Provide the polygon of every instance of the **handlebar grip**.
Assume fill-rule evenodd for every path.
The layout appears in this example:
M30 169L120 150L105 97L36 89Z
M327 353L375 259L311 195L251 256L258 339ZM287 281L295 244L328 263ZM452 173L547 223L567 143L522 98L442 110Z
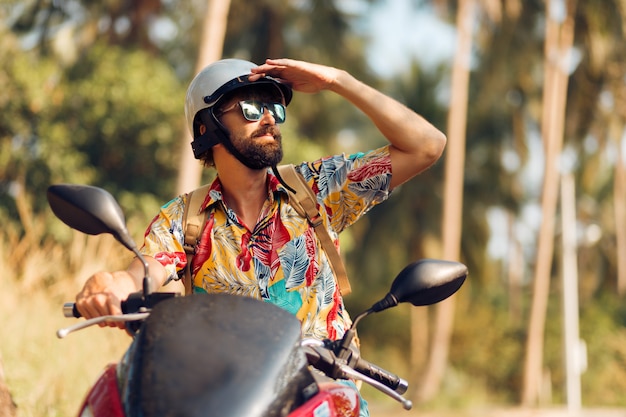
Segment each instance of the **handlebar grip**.
M357 371L375 380L392 389L399 394L404 394L408 388L408 382L394 374L371 363L363 359L359 358L354 368Z
M75 303L71 302L68 302L63 304L63 313L64 317L65 317L72 318L70 317L79 318L83 316L81 314L78 310Z

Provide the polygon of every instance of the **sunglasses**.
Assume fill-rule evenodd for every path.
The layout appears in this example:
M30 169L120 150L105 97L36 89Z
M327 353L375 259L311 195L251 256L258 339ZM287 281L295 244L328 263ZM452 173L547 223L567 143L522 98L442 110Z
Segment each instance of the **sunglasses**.
M239 106L245 119L249 121L259 121L263 115L264 109L267 109L270 115L274 118L276 123L279 124L284 123L286 118L286 110L284 105L280 103L269 103L253 100L243 100L235 103L227 108L223 110L219 113L223 114L232 110L237 106Z

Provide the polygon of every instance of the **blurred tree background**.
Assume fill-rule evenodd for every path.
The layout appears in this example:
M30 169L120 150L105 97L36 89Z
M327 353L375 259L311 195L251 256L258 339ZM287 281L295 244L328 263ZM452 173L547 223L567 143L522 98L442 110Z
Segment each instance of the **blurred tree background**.
M52 240L62 245L69 237L48 210L44 191L51 183L74 182L104 187L117 197L126 213L133 236L139 236L160 205L174 196L177 174L185 89L193 75L206 0L12 1L0 3L0 215L4 220L1 236L7 246L27 243L32 249ZM546 2L535 0L477 0L469 95L461 252L471 276L458 295L449 366L436 403L462 406L471 403L512 404L519 403L540 216L539 210L545 149L541 136ZM588 368L582 379L585 406L626 406L626 344L626 315L620 283L624 219L623 142L626 136L626 5L618 0L579 1L575 11L574 62L569 72L562 162L576 179L581 337L587 342ZM384 0L256 1L231 0L223 55L261 62L267 57L288 57L340 67L406 104L445 131L450 95L450 62L428 67L419 57L413 59L406 72L389 78L375 72L368 63L367 48L372 35L363 25L367 14L387 5ZM393 277L410 261L441 254L443 158L432 169L396 191L387 203L379 206L343 236L343 250L355 292L345 300L354 315L384 295ZM334 94L299 95L290 106L285 132L286 159L295 162L337 152L349 153L379 146L385 141L364 116ZM425 355L415 343L410 309L402 307L365 321L360 330L365 357L393 370L410 369L410 382L419 383ZM544 346L549 404L565 401L560 285L560 233L557 229ZM443 22L454 23L457 1L412 1L414 10L427 10ZM24 280L28 256L13 257L18 280ZM39 281L49 286L65 277L49 275Z

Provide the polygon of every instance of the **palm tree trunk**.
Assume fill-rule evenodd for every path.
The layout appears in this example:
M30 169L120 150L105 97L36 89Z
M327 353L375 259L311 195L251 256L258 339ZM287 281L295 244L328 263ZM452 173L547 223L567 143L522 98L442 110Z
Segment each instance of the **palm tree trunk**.
M222 57L223 47L226 31L228 13L230 6L230 0L208 0L207 8L203 26L203 32L199 50L198 59L196 65L196 73L212 62L218 60ZM202 166L199 162L195 160L190 144L190 138L186 126L180 141L182 148L176 192L180 194L197 188L200 184L202 171Z
M521 306L522 283L524 271L524 258L522 246L517 237L514 230L514 214L510 212L508 216L509 228L508 234L509 236L509 249L507 266L507 270L509 297L509 318L512 325L517 326L522 322L522 304Z
M527 341L523 384L521 401L524 406L532 406L537 404L541 395L544 334L552 265L554 244L555 214L558 199L559 177L559 159L562 148L564 129L565 107L567 91L569 56L573 41L574 23L573 17L575 5L573 0L567 2L567 16L561 24L547 0L546 42L545 53L546 64L545 68L542 131L544 141L545 159L544 181L541 199L542 215L538 241L530 320Z
M456 54L453 66L451 104L448 116L448 142L446 158L444 194L444 209L442 223L443 245L444 258L450 260L458 260L460 256L461 226L462 218L465 145L470 59L473 26L474 0L460 0L457 15L458 41ZM422 381L415 394L419 401L431 400L438 392L447 366L450 341L452 334L455 306L454 298L450 298L435 306L436 315L433 335L428 364Z
M622 254L626 253L626 170L624 158L624 140L626 133L623 123L621 126L622 134L617 133L617 147L618 159L615 167L614 182L614 207L617 253ZM619 295L622 296L626 293L626 257L618 254L617 259L617 290Z

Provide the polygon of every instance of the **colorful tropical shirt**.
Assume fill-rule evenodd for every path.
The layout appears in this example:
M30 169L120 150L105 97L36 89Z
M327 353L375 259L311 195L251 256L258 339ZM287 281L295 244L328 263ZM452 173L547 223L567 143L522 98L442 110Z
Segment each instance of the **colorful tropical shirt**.
M327 257L311 225L289 205L287 191L270 171L268 175L268 197L255 227L251 231L224 202L219 177L211 184L200 211L207 210L207 218L193 259L192 272L194 293L230 293L257 298L277 305L294 314L302 323L303 337L340 339L351 323ZM338 247L338 234L377 204L388 198L391 175L391 163L388 146L366 153L334 156L296 166L317 197L318 208L331 237ZM173 279L182 274L187 263L183 245L184 241L182 221L187 195L182 195L165 204L146 231L142 253L153 257L163 264Z

